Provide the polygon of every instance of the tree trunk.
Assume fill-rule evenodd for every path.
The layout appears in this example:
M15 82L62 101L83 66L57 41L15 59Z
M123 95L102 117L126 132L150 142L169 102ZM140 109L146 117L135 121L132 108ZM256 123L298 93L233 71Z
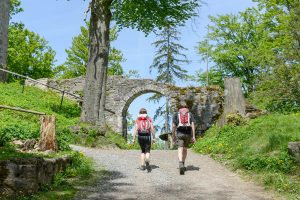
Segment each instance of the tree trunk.
M243 116L245 116L245 110L246 108L244 96L242 92L240 79L238 78L226 78L224 82L224 88L225 86L224 95L224 110L222 115L218 123L219 126L223 126L226 122L226 116L230 113L238 113Z
M41 129L39 147L41 151L52 150L52 151L56 151L57 150L56 139L56 134L55 121L55 117L53 116L47 116L43 115L45 116L41 116Z
M10 1L8 0L1 0L0 3L0 67L6 69L7 69L7 57L8 39L8 35L9 17L9 13ZM0 82L6 82L7 80L7 73L2 71L0 71Z
M109 30L111 18L111 13L109 8L112 1L96 0L92 0L90 6L91 11L90 24L89 41L90 39L89 56L89 60L88 60L86 76L84 92L84 97L82 110L81 117L81 122L89 122L97 126L101 129L105 127L105 115L106 83L108 62L109 46Z

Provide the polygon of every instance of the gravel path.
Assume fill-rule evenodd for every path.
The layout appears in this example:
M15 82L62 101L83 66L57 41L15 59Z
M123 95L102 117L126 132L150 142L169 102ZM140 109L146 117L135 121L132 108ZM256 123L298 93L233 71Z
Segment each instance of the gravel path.
M182 200L227 200L231 199L238 200L250 200L274 199L263 188L256 186L251 183L246 182L233 173L228 170L218 163L207 156L194 153L189 150L186 162L187 170L185 175L179 175L178 168L177 151L167 151L159 150L151 152L151 165L152 169L151 173L139 170L138 165L140 152L133 150L128 151L122 150L105 150L85 148L86 147L73 146L73 149L78 150L93 158L97 164L105 167L108 172L96 183L92 186L83 186L75 199L100 200L130 200L141 199L146 200L150 199L175 200L179 199Z

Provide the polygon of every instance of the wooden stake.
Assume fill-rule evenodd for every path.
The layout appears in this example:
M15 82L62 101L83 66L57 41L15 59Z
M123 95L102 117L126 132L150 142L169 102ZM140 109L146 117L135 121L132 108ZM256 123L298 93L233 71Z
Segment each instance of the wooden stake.
M47 116L43 115L40 119L41 119L41 130L39 147L41 151L52 150L52 151L56 151L57 150L56 139L55 116Z

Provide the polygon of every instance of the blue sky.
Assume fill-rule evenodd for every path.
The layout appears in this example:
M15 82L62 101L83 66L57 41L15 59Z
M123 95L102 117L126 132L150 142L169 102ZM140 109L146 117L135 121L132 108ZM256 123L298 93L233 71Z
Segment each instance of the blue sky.
M46 39L51 47L56 51L56 64L60 64L64 62L66 57L65 49L71 47L72 38L80 33L80 26L84 25L85 13L88 5L88 1L78 0L22 0L21 8L24 8L24 12L18 14L11 19L17 22L22 21L29 30L33 31ZM230 13L237 13L255 5L251 0L206 0L206 4L199 9L199 17L187 22L185 27L181 28L182 37L181 44L189 50L185 54L192 63L184 67L190 74L194 74L196 70L205 70L206 64L200 62L201 58L197 55L196 46L198 42L202 40L204 36L207 32L206 28L209 23L208 16L211 15L215 16ZM148 69L152 62L155 52L155 50L151 44L155 41L155 37L152 33L147 37L141 32L130 29L123 29L119 34L118 40L112 44L123 52L124 56L127 60L123 63L123 67L126 72L130 70L138 70L142 78L155 78L155 73L150 74ZM138 97L130 106L129 112L136 116L140 107L147 107L150 115L153 115L157 105L146 103L145 100L149 94ZM192 85L196 85L196 83L189 83L177 82L177 85L183 86Z

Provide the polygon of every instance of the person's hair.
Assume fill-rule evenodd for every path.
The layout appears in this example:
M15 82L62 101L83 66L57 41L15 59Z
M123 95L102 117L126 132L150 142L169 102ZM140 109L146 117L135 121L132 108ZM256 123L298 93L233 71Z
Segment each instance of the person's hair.
M180 101L178 105L178 109L185 108L187 108L187 103L184 101Z
M139 114L147 114L147 110L145 108L141 108L139 112Z

